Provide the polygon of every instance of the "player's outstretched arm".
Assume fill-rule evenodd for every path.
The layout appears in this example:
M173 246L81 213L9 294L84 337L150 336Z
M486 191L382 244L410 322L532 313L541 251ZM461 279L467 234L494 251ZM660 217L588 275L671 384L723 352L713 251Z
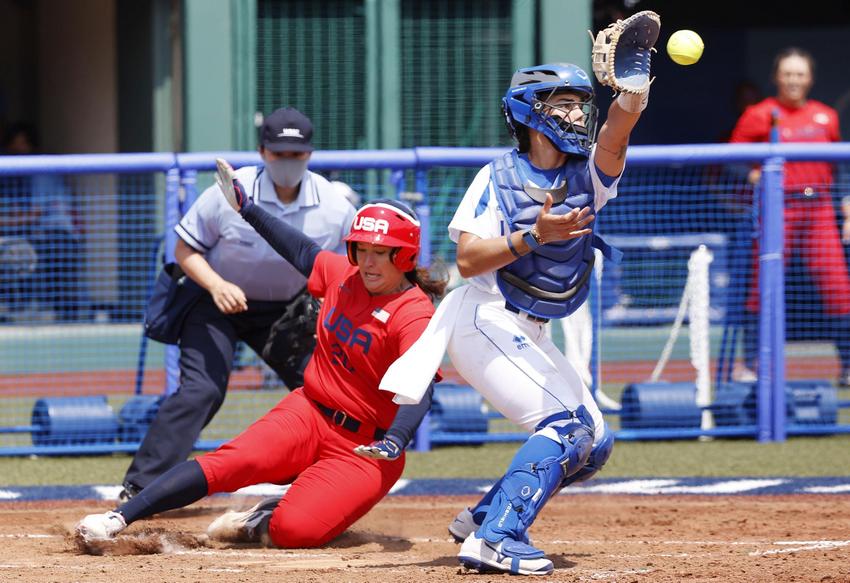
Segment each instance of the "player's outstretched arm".
M595 160L596 165L605 175L615 177L620 175L624 169L627 149L630 135L640 116L640 112L635 113L626 111L615 100L609 108L607 118L605 122L600 129L596 147Z
M592 60L593 70L599 82L611 88L618 94L608 111L608 116L599 133L595 161L600 170L608 176L617 176L623 171L629 136L642 112L647 106L650 86L652 81L650 75L651 55L660 32L660 16L653 11L641 11L624 20L619 20L598 33L593 39Z
M258 205L254 204L235 175L233 168L225 160L218 158L216 162L217 166L216 181L224 196L232 208L238 212L269 244L276 252L289 262L307 278L312 271L316 256L321 250L320 246L301 232L267 212Z
M412 405L403 405L399 407L395 418L384 439L375 441L367 445L359 445L353 450L359 455L369 458L390 461L397 460L413 438L426 413L430 408L433 397L434 384L432 381L422 399L419 403Z

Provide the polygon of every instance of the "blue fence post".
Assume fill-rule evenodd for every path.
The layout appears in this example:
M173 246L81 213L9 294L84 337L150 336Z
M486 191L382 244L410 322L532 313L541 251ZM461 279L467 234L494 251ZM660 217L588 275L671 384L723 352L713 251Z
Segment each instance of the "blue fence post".
M183 170L181 174L182 198L180 202L180 219L185 214L198 197L197 188L197 170Z
M174 252L177 241L177 236L174 228L197 197L197 171L175 169L177 185L173 192L172 202L167 203L169 211L165 234L166 248L166 262L175 261ZM166 373L166 394L170 395L179 388L179 347L170 345L165 347ZM169 181L171 178L171 171L169 171Z
M181 173L179 168L168 169L166 176L165 216L164 251L165 263L175 262L174 250L178 239L174 229L181 217L180 197L181 179ZM179 350L177 346L167 345L165 349L165 371L166 377L165 394L169 395L176 391L179 385Z
M415 188L418 199L414 207L420 221L421 234L420 245L420 251L418 263L423 266L430 266L431 262L430 212L428 201L427 171L423 169L416 169L415 174ZM430 422L430 413L426 413L416 433L415 446L415 451L429 451L431 447Z
M601 362L600 345L602 314L602 299L601 272L595 264L594 271L591 277L591 291L588 299L591 316L591 326L592 334L590 363L591 379L591 385L590 389L595 400L597 391L601 389ZM597 258L604 262L604 259L597 257Z
M783 158L773 157L765 161L762 174L760 251L759 262L760 317L758 387L758 440L762 442L771 440L784 441L786 435L785 422L785 366L784 351L785 329L784 272L784 217Z

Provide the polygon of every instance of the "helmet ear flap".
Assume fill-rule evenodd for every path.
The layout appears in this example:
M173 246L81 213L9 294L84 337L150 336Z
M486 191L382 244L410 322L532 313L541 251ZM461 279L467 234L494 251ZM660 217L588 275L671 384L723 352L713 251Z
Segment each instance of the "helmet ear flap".
M404 273L406 273L415 269L418 257L418 250L415 251L410 249L402 248L394 248L391 253L391 260L394 266Z
M356 245L358 244L354 241L348 241L346 244L347 257L350 264L357 267L357 250Z

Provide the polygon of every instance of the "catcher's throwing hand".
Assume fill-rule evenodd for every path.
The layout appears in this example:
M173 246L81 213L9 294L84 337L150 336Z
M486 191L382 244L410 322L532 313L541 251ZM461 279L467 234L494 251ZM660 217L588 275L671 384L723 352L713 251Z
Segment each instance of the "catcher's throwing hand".
M565 214L561 215L549 213L554 202L551 194L547 194L546 200L541 208L535 225L541 243L548 243L573 239L590 234L592 230L585 227L596 218L592 215L589 207L576 208Z
M235 172L230 164L222 158L217 158L216 161L217 170L215 179L219 187L230 205L235 211L239 212L254 203L247 195L244 188L235 175Z
M402 448L389 438L386 437L382 440L373 442L368 445L360 445L354 448L355 453L363 457L381 460L393 461L399 458L402 452Z
M592 68L599 82L612 88L617 92L633 94L643 94L648 92L651 81L650 76L650 67L651 53L660 33L660 16L656 13L648 10L639 12L624 20L618 20L598 33L595 39L591 36L594 42L592 52Z
M221 282L214 286L209 290L215 304L220 311L225 314L232 314L247 311L247 299L242 289L236 285L223 279Z

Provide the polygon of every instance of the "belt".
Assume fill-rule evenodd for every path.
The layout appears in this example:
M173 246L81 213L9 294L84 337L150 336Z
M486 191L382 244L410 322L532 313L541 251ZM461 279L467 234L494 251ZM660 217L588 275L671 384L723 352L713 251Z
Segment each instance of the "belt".
M339 426L353 433L358 433L364 424L360 421L350 416L342 410L336 410L326 406L314 400L313 402L323 415L329 418L334 425ZM384 438L386 431L376 427L371 436L376 440L380 440Z
M522 318L533 322L541 324L545 324L549 322L549 318L541 318L528 313L519 309L506 301L505 305L505 309L516 314Z

